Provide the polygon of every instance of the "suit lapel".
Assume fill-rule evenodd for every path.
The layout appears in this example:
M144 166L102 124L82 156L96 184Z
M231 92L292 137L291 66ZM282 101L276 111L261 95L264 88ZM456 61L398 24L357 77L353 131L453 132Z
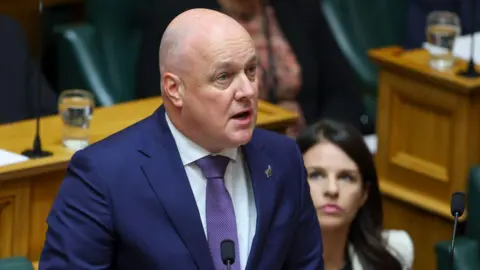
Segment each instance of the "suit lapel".
M170 219L172 224L192 256L197 265L197 269L208 270L214 269L214 267L196 203L184 168L174 140L171 134L165 119L165 111L163 105L153 116L153 120L158 129L154 129L149 139L145 141L143 147L139 150L149 157L143 164L142 168L151 186Z
M275 206L276 184L275 164L274 164L272 159L264 152L256 136L255 135L251 142L243 147L248 167L253 188L255 202L257 213L256 232L253 241L246 269L258 269L258 263L262 256L263 248L271 221ZM270 168L270 173L268 172L268 168Z

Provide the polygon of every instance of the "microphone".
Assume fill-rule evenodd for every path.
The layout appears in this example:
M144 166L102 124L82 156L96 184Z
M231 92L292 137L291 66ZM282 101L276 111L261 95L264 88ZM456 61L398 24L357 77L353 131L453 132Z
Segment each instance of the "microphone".
M475 35L476 13L476 1L478 0L471 0L472 7L471 8L471 16L472 14L471 23L471 32L472 30L471 37L471 54L467 69L458 73L461 76L469 78L476 78L480 77L480 75L475 69L474 55L475 51Z
M42 89L41 78L41 74L38 74L36 79L37 81L36 85L37 89L37 96L35 97L36 103L35 109L36 119L36 131L32 149L28 149L22 152L22 155L26 156L33 159L50 156L53 154L47 151L42 150L40 134L40 125L41 109ZM38 0L38 5L40 32L39 36L43 32L42 25L42 20L43 4L42 0ZM43 39L39 38L40 53L39 62L41 62L43 51L42 40ZM39 63L39 73L41 69L41 65Z
M235 246L233 241L229 239L228 239L221 241L221 248L220 246L221 252L221 258L223 262L227 267L227 270L231 270L231 266L235 261Z
M451 263L451 269L453 269L454 256L455 240L456 231L457 231L458 218L462 216L464 212L465 206L465 193L461 192L456 192L452 194L451 201L451 213L453 217L454 215L454 224L450 251Z

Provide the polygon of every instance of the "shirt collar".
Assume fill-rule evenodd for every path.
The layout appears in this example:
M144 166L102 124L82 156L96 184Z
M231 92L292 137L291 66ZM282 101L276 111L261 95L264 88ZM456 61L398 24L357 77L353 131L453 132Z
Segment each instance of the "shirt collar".
M208 151L192 141L179 131L173 124L170 120L167 113L165 113L166 121L169 128L171 132L177 146L183 165L188 165L204 157L213 154ZM234 161L236 161L238 154L238 148L227 148L216 154L225 156L229 158Z

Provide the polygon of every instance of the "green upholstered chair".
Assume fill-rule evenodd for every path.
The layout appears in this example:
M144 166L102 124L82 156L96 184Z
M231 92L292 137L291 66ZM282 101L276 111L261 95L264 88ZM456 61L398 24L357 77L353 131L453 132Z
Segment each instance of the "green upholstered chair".
M321 9L338 44L341 50L362 84L364 93L364 102L369 116L376 120L377 104L377 78L378 68L368 59L368 50L374 48L402 44L406 13L406 5L408 1L402 0L368 0L364 1L346 0L320 0Z
M57 84L60 89L81 88L93 91L98 106L107 106L121 102L130 100L134 98L135 68L141 37L138 20L142 11L147 9L151 0L85 0L85 12L86 22L80 24L55 26L54 31L58 38L58 80Z
M13 257L9 258L6 258L0 259L0 270L34 270L32 263L26 258L24 257Z
M480 167L475 166L471 169L468 181L467 190L467 203L468 215L466 219L466 229L465 234L456 238L455 244L454 265L453 269L458 270L476 270L480 269ZM435 247L437 260L437 270L450 270L450 253L451 241L449 240L438 242Z

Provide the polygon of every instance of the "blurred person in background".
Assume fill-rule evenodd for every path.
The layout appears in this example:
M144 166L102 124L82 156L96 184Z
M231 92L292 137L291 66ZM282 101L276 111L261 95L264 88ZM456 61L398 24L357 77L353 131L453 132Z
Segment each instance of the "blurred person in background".
M0 124L4 124L36 117L38 111L42 116L45 115L55 114L57 110L56 97L55 93L49 86L38 66L31 58L27 42L20 25L15 21L9 17L0 15L0 116ZM41 107L37 110L39 104Z
M376 170L373 159L360 133L350 125L329 120L325 120L307 128L296 140L302 152L310 186L311 195L315 205L323 236L325 270L394 270L411 269L413 261L413 242L405 231L383 230L383 211Z
M326 117L353 124L359 129L363 129L360 119L364 111L360 90L358 90L356 79L333 38L329 28L321 13L318 0L304 0L300 3L288 0L273 0L269 2L262 0L178 0L174 1L156 0L156 6L152 7L150 14L142 14L146 19L137 71L137 94L139 98L160 95L157 47L162 35L171 19L185 10L193 8L206 8L220 11L234 18L247 30L254 40L259 57L258 77L259 83L259 97L293 111L298 112L301 116L297 123L287 130L287 135L295 137L305 126Z

